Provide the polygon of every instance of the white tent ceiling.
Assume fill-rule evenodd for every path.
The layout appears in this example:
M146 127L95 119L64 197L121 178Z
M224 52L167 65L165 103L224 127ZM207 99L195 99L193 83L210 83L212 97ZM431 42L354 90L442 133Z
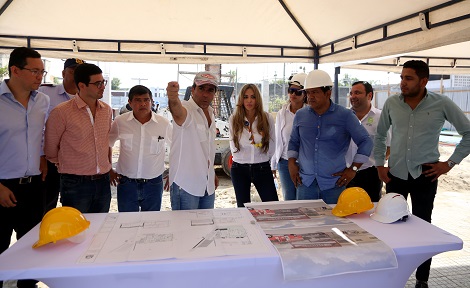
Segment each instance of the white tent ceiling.
M330 0L210 0L187 1L167 0L83 0L77 1L55 0L0 0L0 52L8 53L17 46L28 46L39 51L43 56L57 58L78 57L91 60L108 61L162 63L201 63L305 62L324 63L341 62L402 54L463 42L470 41L470 1L414 0L358 0L352 1ZM424 12L427 21L420 21L419 12Z
M463 42L417 52L409 53L386 58L373 60L350 65L346 64L342 65L342 68L360 69L369 70L387 71L391 72L400 73L402 69L402 65L409 60L421 60L427 62L430 68L431 74L444 75L470 74L470 41L466 42Z

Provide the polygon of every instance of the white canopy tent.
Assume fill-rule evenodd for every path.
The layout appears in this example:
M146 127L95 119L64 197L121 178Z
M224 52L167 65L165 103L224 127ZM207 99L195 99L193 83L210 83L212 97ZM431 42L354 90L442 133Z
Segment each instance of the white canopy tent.
M444 75L470 74L470 41L448 45L440 47L417 52L401 54L393 57L389 57L363 62L359 61L357 64L347 63L340 65L344 68L385 71L399 73L401 72L403 63L409 60L421 60L427 62L430 68L431 74Z
M470 41L470 1L414 0L389 0L385 1L367 0L346 1L336 0L201 0L197 1L155 0L98 0L65 1L53 0L0 0L0 52L8 53L17 46L26 46L38 50L44 57L61 58L77 57L91 60L121 62L220 64L229 63L298 62L325 63L342 62L396 55L429 49L461 42Z

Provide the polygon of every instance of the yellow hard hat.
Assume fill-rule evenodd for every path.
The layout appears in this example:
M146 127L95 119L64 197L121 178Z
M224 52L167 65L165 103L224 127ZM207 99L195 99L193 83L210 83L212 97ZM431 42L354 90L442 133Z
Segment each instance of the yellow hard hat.
M51 210L45 214L40 225L39 236L39 240L31 247L37 248L46 244L71 237L81 233L89 227L90 223L82 214L79 210L71 207L58 207Z
M353 214L358 214L369 210L375 207L371 201L370 197L365 190L359 187L351 187L344 190L340 195L338 199L337 205L332 209L332 213L336 216L343 217Z

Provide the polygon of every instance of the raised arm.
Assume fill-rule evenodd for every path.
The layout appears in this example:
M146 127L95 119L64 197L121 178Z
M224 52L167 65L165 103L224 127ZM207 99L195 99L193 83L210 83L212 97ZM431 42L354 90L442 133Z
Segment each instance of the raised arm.
M173 81L168 83L167 90L168 99L169 107L171 113L174 121L177 125L181 126L184 122L186 119L187 115L187 111L183 106L178 96L179 89L179 85L178 82Z

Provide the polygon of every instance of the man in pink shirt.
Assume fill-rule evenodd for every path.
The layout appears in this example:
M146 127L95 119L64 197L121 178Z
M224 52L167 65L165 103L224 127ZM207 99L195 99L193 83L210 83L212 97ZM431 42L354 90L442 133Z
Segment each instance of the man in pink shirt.
M108 136L111 125L112 111L110 106L101 101L107 81L103 78L101 69L93 64L84 63L76 67L74 74L74 79L78 89L78 97L62 103L52 110L46 124L45 139L45 149L46 159L58 166L58 170L61 175L60 180L61 202L63 206L73 207L84 213L107 213L110 207L111 193L109 179L109 172L111 168L111 151L108 145Z

